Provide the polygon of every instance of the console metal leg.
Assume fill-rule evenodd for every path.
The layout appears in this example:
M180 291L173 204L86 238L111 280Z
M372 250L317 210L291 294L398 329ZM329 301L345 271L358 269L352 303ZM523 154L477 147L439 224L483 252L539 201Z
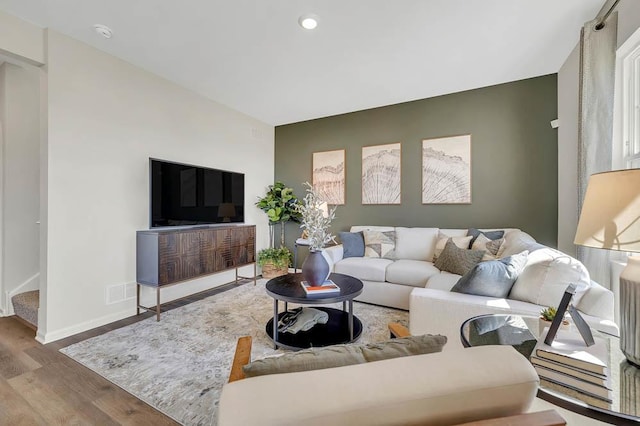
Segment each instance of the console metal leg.
M294 273L297 273L297 261L298 245L294 243Z
M342 306L343 304L342 310L344 311L348 310L346 308L346 301L343 301Z
M277 349L277 344L278 324L278 300L274 298L274 309L273 330L273 337L274 349Z
M160 319L160 288L158 285L157 290L157 296L156 313L157 319L156 319L159 323Z
M137 308L137 312L136 315L140 315L140 284L138 283L136 283L136 291L137 295L136 298L137 302L136 304Z

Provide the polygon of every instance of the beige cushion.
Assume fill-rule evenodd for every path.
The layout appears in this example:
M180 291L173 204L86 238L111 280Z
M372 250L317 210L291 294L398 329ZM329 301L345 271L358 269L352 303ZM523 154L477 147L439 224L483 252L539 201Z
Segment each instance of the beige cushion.
M414 260L431 261L434 255L435 245L438 235L438 228L414 228L396 227L396 259L405 259Z
M590 278L588 272L582 263L570 256L559 251L547 247L530 252L525 268L520 274L511 291L509 298L546 306L558 306L566 289L569 284L576 284L576 293L572 300L573 306L578 306L581 298L591 285Z
M218 426L273 425L337 426L356 425L397 425L458 424L475 420L519 414L526 411L535 397L538 386L538 376L528 360L510 346L483 346L446 352L405 357L335 368L257 377L236 381L224 385L219 403ZM319 398L322 403L314 403Z
M439 233L438 239L436 243L434 251L433 262L435 262L445 248L447 241L452 240L455 245L460 248L467 249L472 238L472 236L465 236L451 237L443 233Z
M395 259L395 231L368 231L364 230L363 233L365 248L364 257Z
M420 287L424 287L430 277L439 273L439 270L430 262L414 260L406 260L402 259L396 261L388 266L386 270L386 281L392 283Z
M356 257L342 259L334 265L334 272L353 276L362 280L384 282L386 279L386 268L394 261L387 259L372 258L364 257L360 258Z
M421 335L387 340L387 341L362 345L347 344L343 345L336 345L320 348L313 348L284 354L280 356L266 358L254 361L244 366L243 370L246 377L252 377L271 374L277 374L331 368L377 361L405 356L427 354L437 352L441 352L447 341L447 337L436 335Z
M471 250L460 248L450 238L447 242L444 249L434 264L439 270L450 272L454 274L464 275L468 272L478 263L482 260L485 252L481 250Z

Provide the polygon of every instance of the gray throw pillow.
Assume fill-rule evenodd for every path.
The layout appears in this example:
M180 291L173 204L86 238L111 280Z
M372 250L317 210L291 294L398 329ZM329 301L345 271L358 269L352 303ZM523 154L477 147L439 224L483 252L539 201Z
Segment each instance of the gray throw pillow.
M339 237L341 242L343 246L343 258L356 257L363 257L365 252L365 247L364 240L362 232L339 232Z
M479 235L484 234L489 240L497 240L504 237L504 230L490 231L481 231L475 228L469 228L466 236L472 236L472 239L469 245L470 249L473 245L473 244Z
M266 358L254 361L242 368L246 377L253 377L262 375L295 372L331 368L377 361L411 355L417 355L440 352L447 341L446 336L438 335L422 335L391 339L383 342L364 345L344 344L318 348L313 348L285 354L281 356Z
M529 251L523 251L521 253L497 260L481 262L462 277L458 281L450 291L481 296L504 298L508 296L518 276L522 271L526 264Z
M481 261L485 253L485 250L470 250L457 247L450 239L446 244L444 249L434 264L434 266L440 270L460 275L464 275L468 272Z

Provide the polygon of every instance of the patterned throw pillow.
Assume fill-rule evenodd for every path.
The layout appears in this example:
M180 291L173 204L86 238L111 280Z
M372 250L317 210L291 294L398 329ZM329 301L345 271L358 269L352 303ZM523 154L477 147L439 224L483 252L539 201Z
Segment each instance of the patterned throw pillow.
M481 261L485 253L485 250L471 250L460 248L452 241L447 241L444 249L434 265L434 266L440 270L460 275L464 275L468 272Z
M469 228L467 234L468 236L472 236L472 240L468 247L471 248L475 241L479 235L483 235L491 240L496 240L504 237L505 232L503 230L489 231L481 231L475 228Z
M451 237L441 232L440 232L438 236L438 240L436 243L433 259L434 264L444 249L446 245L447 241L452 240L457 247L467 249L473 236Z
M492 260L496 259L501 246L504 241L504 237L497 240L491 240L481 233L476 239L471 248L474 250L485 250L486 252L483 261Z
M365 251L364 255L365 257L394 259L395 251L395 231L387 231L383 232L377 231L369 231L365 230L363 233L365 247Z

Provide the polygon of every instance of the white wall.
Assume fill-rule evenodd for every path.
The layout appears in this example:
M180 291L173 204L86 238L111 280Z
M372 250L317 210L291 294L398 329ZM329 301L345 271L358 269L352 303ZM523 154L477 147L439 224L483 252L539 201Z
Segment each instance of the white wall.
M0 98L4 105L0 114L0 119L3 123L2 166L2 217L0 221L2 228L2 273L0 299L0 305L7 314L12 313L8 294L19 289L20 292L38 289L39 255L39 228L36 222L39 220L39 153L40 147L39 96L39 71L28 66L22 67L5 62L1 67L0 84L4 86Z
M570 254L575 253L574 239L578 216L577 187L578 119L579 49L579 44L572 52L558 73L558 109L560 124L558 138L558 162L559 166L558 181L558 248ZM640 0L621 0L615 10L618 11L618 25L617 46L623 44L633 32L640 27Z
M45 61L43 33L42 29L18 18L1 11L0 12L0 53L5 54L17 59L23 60L34 65L42 65Z
M50 341L134 314L135 300L106 305L105 291L109 286L135 282L135 231L148 228L148 158L152 157L245 173L246 222L258 225L258 249L268 246L268 228L265 215L252 205L274 178L274 128L180 87L148 72L54 31L47 30L48 109L47 180L48 214L47 221L46 324L40 323L39 340ZM234 275L226 273L169 288L166 296L173 297L205 287L211 287L228 281Z

